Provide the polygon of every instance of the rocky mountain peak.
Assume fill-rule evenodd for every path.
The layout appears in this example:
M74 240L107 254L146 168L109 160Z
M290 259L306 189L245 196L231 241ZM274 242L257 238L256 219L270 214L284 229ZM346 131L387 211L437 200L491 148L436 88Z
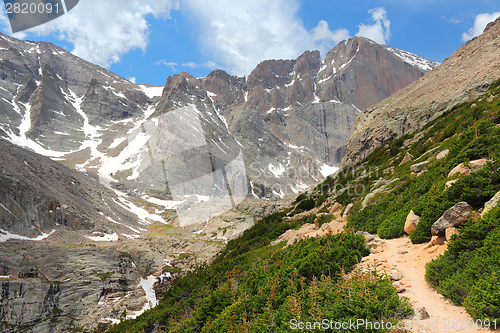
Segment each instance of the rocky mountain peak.
M498 18L492 22L488 23L483 32L483 33L495 27L496 25L497 29L499 24L500 26L500 18Z
M319 51L307 51L297 58L294 70L299 75L306 75L310 77L314 77L317 73L322 64L322 60Z
M426 70L407 62L394 50L359 37L341 43L329 53L324 62L318 51L307 51L294 60L269 60L261 62L247 78L232 76L221 70L215 70L204 78L196 78L185 72L169 77L163 87L151 87L132 83L100 67L84 61L65 51L50 44L18 41L9 37L1 37L0 42L0 75L5 79L0 94L0 133L4 138L42 154L59 158L67 164L109 182L125 181L127 172L133 172L126 162L138 158L119 154L134 154L131 149L124 149L130 139L125 136L144 120L186 107L190 110L196 109L210 145L223 147L221 140L233 135L239 144L225 142L235 154L241 149L246 164L254 167L261 174L249 175L252 188L265 188L277 183L282 189L254 195L272 197L283 196L287 190L296 191L326 175L326 171L339 164L344 152L344 146L352 130L359 111L378 102L424 74ZM287 168L297 170L292 175L284 174Z
M289 75L291 74L294 68L296 61L294 60L267 60L260 63L250 74L247 79L247 83L250 89L259 85L261 85L267 89L271 89L277 86L282 86L289 83L290 79Z

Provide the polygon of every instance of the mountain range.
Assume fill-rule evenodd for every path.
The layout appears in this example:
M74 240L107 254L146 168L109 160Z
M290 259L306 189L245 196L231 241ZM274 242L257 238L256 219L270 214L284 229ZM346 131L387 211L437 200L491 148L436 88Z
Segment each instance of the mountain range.
M254 218L272 212L277 206L271 201L302 191L336 170L346 152L346 144L361 112L404 88L438 65L408 52L377 44L369 39L357 37L341 42L322 59L317 51L307 51L295 60L268 60L260 63L248 77L234 77L218 69L202 79L183 73L168 78L164 87L133 83L49 43L22 41L0 34L0 148L3 154L0 201L1 244L6 253L15 253L17 262L7 255L0 257L4 292L0 316L3 329L14 332L22 326L33 332L49 332L73 325L90 327L103 318L116 318L116 309L145 310L148 275L159 275L165 265L164 258L175 259L177 269L188 269L195 253L205 261L254 223ZM245 181L250 198L226 214L180 229L175 209L189 204L189 199L173 201L172 181L165 185L166 175L182 171L177 166L193 164L193 155L183 155L173 164L162 154L156 164L152 162L165 148L164 134L169 125L161 122L177 115L179 110L199 120L199 124L188 119L177 128L180 133L190 126L203 132L211 162L206 170L199 168L191 172L208 172L226 168L227 157L241 156L246 168ZM228 189L234 193L234 179L224 173ZM38 240L25 246L28 239ZM203 201L203 194L193 200ZM95 257L92 265L84 264ZM75 296L83 301L76 305Z
M294 330L364 332L386 331L403 333L456 331L471 332L498 331L500 287L500 131L500 17L487 26L482 35L468 42L437 67L419 79L359 115L340 170L298 195L282 199L269 214L259 220L239 237L230 241L211 263L174 280L162 295L159 305L135 320L127 320L107 328L107 332L286 332Z

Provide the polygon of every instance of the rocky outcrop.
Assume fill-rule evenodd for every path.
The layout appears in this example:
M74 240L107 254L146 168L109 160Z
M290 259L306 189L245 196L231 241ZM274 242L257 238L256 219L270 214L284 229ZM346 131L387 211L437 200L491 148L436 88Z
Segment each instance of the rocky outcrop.
M500 42L500 18L493 22L482 35L468 42L454 53L440 65L415 82L397 92L378 104L365 110L357 119L355 130L348 143L346 155L342 163L344 166L356 164L362 160L377 148L392 140L422 128L426 123L435 118L458 103L472 99L485 92L491 83L500 76L500 59L498 55L498 49Z
M131 303L138 302L142 305L146 302L143 292L138 294L137 289L140 278L140 273L130 258L115 250L102 250L91 248L64 248L35 243L9 242L0 244L0 273L3 277L0 281L2 292L0 296L0 331L5 332L61 332L73 326L94 328L97 321L107 317L117 317L127 306L125 300ZM115 300L114 307L105 305L111 297Z
M421 163L414 164L410 166L410 171L414 173L419 173L423 171L427 166L429 162L427 161L423 161L425 162L419 162Z
M412 160L413 159L413 155L412 155L408 152L406 152L405 155L401 161L399 165L400 166L405 163Z
M500 191L499 191L487 202L485 203L483 213L482 211L481 216L483 216L489 212L492 209L497 206L499 201L500 201Z
M117 195L93 179L66 167L48 158L18 147L10 143L0 139L0 149L2 153L0 179L0 229L10 233L30 237L34 237L51 231L55 229L86 230L94 229L104 231L121 230L126 233L131 233L126 224L137 227L137 220L116 203L113 199ZM111 226L106 216L124 222L122 228L117 224L118 230Z
M448 177L451 177L456 174L465 175L467 175L480 169L484 166L485 166L488 161L487 159L483 158L484 159L474 160L469 162L465 164L461 163L455 167L449 172Z
M459 202L452 207L443 214L431 227L431 231L432 235L437 236L441 236L445 234L446 229L459 226L467 220L473 210L469 204L465 202Z

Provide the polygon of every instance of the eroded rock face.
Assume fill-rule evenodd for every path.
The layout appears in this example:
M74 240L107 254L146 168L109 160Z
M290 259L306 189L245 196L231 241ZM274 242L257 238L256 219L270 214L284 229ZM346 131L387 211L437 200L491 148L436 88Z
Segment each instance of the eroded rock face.
M117 250L105 250L93 248L64 248L33 242L10 241L5 243L0 243L0 273L3 277L0 281L2 292L0 298L0 331L5 332L60 332L74 325L88 328L95 327L95 323L103 318L114 317L113 308L104 304L109 297L127 299L131 305L135 301L142 304L146 301L141 294L136 293L141 274L135 266L130 258L122 255ZM123 311L126 307L126 303L116 303L116 309Z
M127 234L131 232L125 225L137 226L137 218L116 204L116 194L93 179L66 167L52 160L16 146L0 138L0 148L2 152L0 180L0 229L7 232L23 236L33 237L50 232L55 229L84 230L98 229L102 232L111 231L110 224L106 216L122 221L125 228L117 227Z
M352 165L362 160L377 148L392 140L422 128L425 124L460 102L467 101L484 93L492 82L500 76L500 59L498 55L498 50L500 31L500 19L496 19L485 31L482 35L468 42L454 53L440 65L418 80L407 86L375 106L367 108L356 121L356 128L347 145L347 153L341 165Z
M500 191L499 191L487 202L485 203L483 213L482 211L481 216L483 216L487 213L493 208L497 206L499 201L500 201Z
M473 211L472 207L466 202L459 202L452 207L443 214L431 227L431 231L432 235L437 236L441 236L445 234L445 230L449 228L456 227L460 225L465 222Z
M271 192L270 187L275 185L281 189L298 188L297 184L306 183L324 176L321 172L322 165L338 166L345 153L345 145L353 129L353 124L360 111L392 94L423 75L437 64L398 50L377 44L365 38L357 37L341 43L329 52L323 62L318 51L307 51L295 60L267 60L259 64L247 78L237 78L219 70L213 72L205 78L197 79L186 73L182 73L168 79L161 99L153 115L161 115L190 104L195 106L202 116L203 126L217 137L221 131L212 125L222 123L227 125L230 132L241 143L246 164L259 171L249 175L252 188L258 192ZM268 171L282 166L295 171L277 176L272 175ZM418 58L420 62L411 62L408 57Z

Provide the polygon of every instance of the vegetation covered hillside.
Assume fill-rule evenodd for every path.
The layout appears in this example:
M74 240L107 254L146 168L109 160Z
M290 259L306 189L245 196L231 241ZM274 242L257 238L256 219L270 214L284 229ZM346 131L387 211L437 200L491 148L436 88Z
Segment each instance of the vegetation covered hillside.
M492 208L481 217L485 204L500 191L500 79L480 98L454 107L418 131L395 140L376 150L363 161L330 177L310 192L298 196L292 206L274 213L259 221L238 239L231 241L213 263L175 280L173 286L162 296L159 306L145 313L135 320L126 321L110 328L110 332L289 332L291 321L314 322L326 318L341 322L357 318L396 321L411 314L412 310L407 300L399 297L389 280L376 274L348 274L368 251L364 238L352 231L376 232L382 238L395 238L404 234L405 221L411 210L421 219L409 236L413 243L428 242L431 238L431 226L448 210L459 202L466 202L474 209L467 222L458 226L458 235L451 236L448 251L427 266L427 279L438 291L458 304L462 304L474 318L500 318L500 242L500 208ZM306 223L315 223L317 228L334 218L330 213L340 203L349 212L346 231L317 238L308 238L286 247L285 242L270 244L288 229L297 229ZM364 327L345 332L368 332ZM461 172L449 173L461 164ZM478 168L476 161L483 159Z
M292 326L304 322L320 322L324 319L346 322L360 318L375 321L396 321L411 314L411 307L405 299L400 299L390 281L384 277L367 274L356 274L346 275L361 258L369 253L364 244L365 237L349 232L302 240L292 246L283 249L286 241L273 246L268 244L280 234L279 230L291 226L283 220L287 212L277 212L261 220L238 240L230 242L227 247L211 265L202 267L174 281L174 285L163 295L159 305L143 314L138 319L126 321L110 328L108 332L150 332L159 328L161 332L289 332ZM355 332L367 332L364 328L349 330ZM318 325L314 331L324 331Z
M431 227L446 211L459 202L467 202L474 209L467 221L458 227L458 235L451 236L448 249L443 255L427 265L426 279L437 291L457 304L463 306L474 319L500 319L500 207L495 207L500 195L500 79L490 86L488 92L478 99L456 106L428 124L421 130L400 138L378 149L359 164L326 181L322 186L335 193L337 201L343 204L354 203L354 208L348 219L347 227L378 234L382 238L395 238L404 234L405 220L411 210L420 217L418 225L409 235L413 243L428 242L431 238ZM453 172L460 163L462 167L462 172Z

